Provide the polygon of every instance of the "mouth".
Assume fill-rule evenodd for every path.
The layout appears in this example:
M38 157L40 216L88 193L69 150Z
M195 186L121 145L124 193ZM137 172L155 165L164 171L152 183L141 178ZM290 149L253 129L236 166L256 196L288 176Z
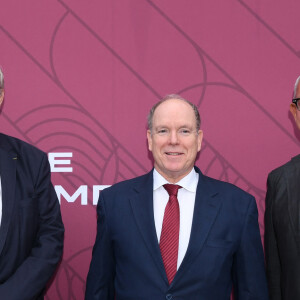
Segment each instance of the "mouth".
M165 152L166 155L171 156L179 156L184 154L180 152L179 152Z

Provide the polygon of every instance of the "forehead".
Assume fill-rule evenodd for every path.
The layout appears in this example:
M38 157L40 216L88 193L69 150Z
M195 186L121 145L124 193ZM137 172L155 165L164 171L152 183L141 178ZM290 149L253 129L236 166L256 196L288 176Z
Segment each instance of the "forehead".
M176 99L170 99L160 104L156 109L153 116L153 125L155 126L164 125L168 125L172 123L176 123L178 124L182 123L182 125L196 125L196 119L194 111L191 105L182 100Z

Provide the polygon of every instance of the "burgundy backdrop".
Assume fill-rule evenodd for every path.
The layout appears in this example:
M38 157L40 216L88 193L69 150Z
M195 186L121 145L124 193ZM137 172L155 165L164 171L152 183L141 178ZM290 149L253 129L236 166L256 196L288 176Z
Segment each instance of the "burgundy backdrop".
M46 299L83 299L85 284L96 228L96 212L92 194L98 195L99 185L107 185L142 174L151 169L152 163L146 147L146 116L151 106L167 93L178 93L198 106L203 120L204 142L197 164L206 175L234 183L253 194L256 198L260 214L259 218L262 234L266 178L269 171L299 153L299 142L288 109L296 76L300 75L299 0L265 0L214 0L97 0L0 0L0 63L5 74L6 96L0 119L1 131L27 141L49 153L73 153L68 166L73 168L72 172L52 172L52 179L61 198L61 207L66 230L63 261L48 291Z

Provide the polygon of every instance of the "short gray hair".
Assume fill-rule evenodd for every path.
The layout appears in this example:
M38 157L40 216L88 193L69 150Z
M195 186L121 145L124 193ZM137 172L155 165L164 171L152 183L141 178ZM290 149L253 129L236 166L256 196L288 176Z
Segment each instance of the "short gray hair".
M296 94L297 88L300 82L300 75L296 80L294 88L293 98L296 98Z
M169 94L162 99L153 106L150 111L147 118L148 128L151 132L152 131L153 123L153 116L155 111L159 105L166 101L173 99L181 100L189 104L192 108L193 109L196 121L196 127L197 133L200 128L201 122L201 120L200 115L198 109L194 104L180 96L181 95L173 94Z
M4 88L4 78L1 68L0 69L0 94Z

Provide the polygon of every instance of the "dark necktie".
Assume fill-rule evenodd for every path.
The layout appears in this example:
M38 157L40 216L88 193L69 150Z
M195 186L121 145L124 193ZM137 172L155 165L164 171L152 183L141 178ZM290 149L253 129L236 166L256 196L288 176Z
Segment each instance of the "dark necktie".
M169 195L169 200L167 204L165 209L162 228L160 240L160 248L163 261L169 283L170 285L173 280L177 271L178 249L179 242L179 238L180 218L179 205L177 197L178 190L182 186L171 184L165 184L164 187L167 191Z

